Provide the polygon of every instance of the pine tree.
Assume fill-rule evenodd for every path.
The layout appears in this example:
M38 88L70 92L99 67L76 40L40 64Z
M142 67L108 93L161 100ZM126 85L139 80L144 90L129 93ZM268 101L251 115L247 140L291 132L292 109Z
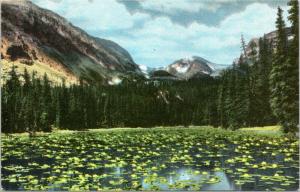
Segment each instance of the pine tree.
M298 1L296 0L289 0L291 1L287 4L290 6L289 12L289 16L288 18L292 24L291 29L291 31L293 39L290 47L293 51L289 52L291 57L294 59L294 62L299 62L299 24L299 8Z
M257 56L257 46L255 42L251 40L250 44L249 61L249 65L251 65L247 67L249 71L247 75L249 76L249 80L248 84L249 94L250 107L249 110L250 114L249 117L249 121L252 125L261 124L261 116L262 116L259 105L260 106L261 105L260 100L261 102L258 92L259 71L259 67L260 63Z
M30 75L27 70L26 67L23 74L24 83L23 87L24 95L29 95L32 87L31 78L30 80Z
M239 70L237 65L233 63L233 67L229 77L229 81L227 99L226 97L225 105L227 105L227 115L229 126L230 129L234 130L238 128L239 127L238 122L236 117L239 109L237 108L236 101L238 100L236 100L238 92L236 84L237 82L237 73L239 73Z
M6 128L7 132L11 133L15 132L19 132L18 126L20 107L21 109L20 102L20 97L19 97L21 85L19 78L18 74L17 76L16 68L14 65L11 69L11 70L9 73L9 79L6 84L7 98L7 108L9 116L7 120L7 125L8 127Z
M243 34L241 36L241 48L243 55L244 58L248 57L247 56L246 49L246 45Z
M70 93L70 88L67 88L65 82L65 80L64 79L61 86L58 90L58 96L57 113L56 122L57 126L61 128L65 128L68 127L70 114L69 113L70 107L69 109L70 103L69 105L70 100L70 96L69 91Z
M218 88L218 97L217 104L218 120L219 120L218 123L221 127L225 127L226 121L226 119L224 113L224 101L226 89L225 75L225 71L223 71L223 73L221 75L222 78L220 84Z
M237 91L235 101L236 113L236 117L238 124L239 127L246 126L250 126L251 116L252 115L251 110L253 110L253 101L251 101L251 97L252 95L250 87L250 69L249 71L250 66L246 63L245 64L245 60L241 57L238 64L238 67L236 71L236 82L235 84L236 88L235 88Z
M299 8L298 1L296 0L292 0L287 4L290 6L288 19L289 19L292 25L291 28L291 34L293 38L290 43L289 46L288 56L287 77L287 82L290 87L287 93L287 100L289 108L288 111L290 114L289 120L290 122L291 129L296 130L296 126L299 125L299 14Z
M6 86L2 86L1 91L1 129L3 133L9 133L9 127L10 115L8 107L8 94L6 88Z
M277 41L273 64L272 65L272 69L270 77L271 87L271 106L274 113L278 119L285 133L290 132L294 132L296 129L296 123L293 117L293 113L295 113L295 101L291 98L293 98L292 94L293 90L294 92L293 85L289 84L291 83L291 78L290 61L288 60L287 41L287 37L285 29L285 24L282 15L282 9L278 8L277 18L276 22L277 34Z
M54 119L53 114L54 113L52 104L51 87L47 74L45 73L43 77L42 99L41 104L42 110L40 118L41 123L41 127L43 131L50 132L51 130L51 123L53 122L52 120Z
M270 114L271 109L270 102L269 103L270 95L270 87L269 79L271 67L272 63L271 64L272 54L270 44L266 38L265 35L264 37L259 39L259 53L258 55L259 59L257 71L256 92L256 94L259 99L257 106L258 106L257 117L259 120L259 124L260 126L273 124L274 122L274 118L272 114L271 112Z
M24 83L23 86L22 106L21 111L22 115L21 115L24 120L23 124L24 129L26 132L30 131L32 126L33 126L33 120L32 109L34 100L33 102L32 99L32 84L30 75L27 70L26 67L23 74Z
M29 135L33 135L38 131L42 131L41 117L42 115L42 86L41 81L40 79L36 77L36 72L35 72L33 73L32 74L32 85L33 83L32 96L31 101L33 102L32 106L33 118L33 123L29 132L31 134Z

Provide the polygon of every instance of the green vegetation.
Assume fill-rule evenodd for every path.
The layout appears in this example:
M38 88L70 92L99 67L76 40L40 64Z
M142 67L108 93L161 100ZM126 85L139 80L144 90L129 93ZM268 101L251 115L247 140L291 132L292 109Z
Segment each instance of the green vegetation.
M237 130L240 131L245 131L255 133L269 135L282 135L281 127L279 126L266 126L264 127L253 127L241 128Z
M7 190L106 190L110 189L135 190L209 190L213 189L226 190L296 190L299 185L298 170L299 164L298 141L294 139L276 135L268 136L239 131L231 131L207 127L186 128L180 127L158 128L147 129L137 128L98 130L77 133L47 134L34 138L14 136L8 137L2 137L2 186Z
M36 136L43 136L51 134L54 135L70 134L77 133L84 133L91 132L96 133L109 132L114 131L112 132L133 131L143 131L146 129L165 130L174 129L178 129L183 128L180 126L176 126L172 127L159 127L143 128L139 127L135 128L125 127L103 128L86 129L82 131L78 130L67 130L54 128L51 132L35 132ZM276 125L276 126L253 127L249 127L241 128L235 131L239 131L248 132L252 134L261 134L273 136L284 136L281 130L281 126ZM17 137L26 137L31 136L26 132L22 133L18 133L6 134L5 133L1 136L4 138ZM205 129L203 128L221 130L223 129L219 128L215 128L211 126L191 126L187 127L183 127L186 129L190 128L195 129Z

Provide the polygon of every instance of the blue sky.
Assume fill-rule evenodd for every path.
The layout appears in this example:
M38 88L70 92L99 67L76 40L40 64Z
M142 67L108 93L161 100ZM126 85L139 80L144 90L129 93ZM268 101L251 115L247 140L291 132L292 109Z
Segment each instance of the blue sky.
M165 66L176 60L193 56L200 56L212 62L222 64L231 64L234 58L238 57L240 53L240 38L242 33L247 41L254 37L258 37L275 29L275 25L277 6L281 6L287 17L287 1L283 0L142 0L138 1L134 0L127 1L113 0L31 0L41 7L51 10L66 18L74 25L83 29L91 35L112 40L128 50L137 64L145 65L151 67L158 67Z

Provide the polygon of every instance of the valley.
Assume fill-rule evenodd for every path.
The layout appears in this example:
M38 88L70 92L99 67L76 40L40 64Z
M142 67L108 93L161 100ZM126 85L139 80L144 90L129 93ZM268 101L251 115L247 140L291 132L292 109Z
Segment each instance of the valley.
M1 4L1 184L2 190L15 191L203 191L299 191L299 37L298 1L291 0L273 1L209 1L128 1L111 0L103 1L84 1L0 0Z

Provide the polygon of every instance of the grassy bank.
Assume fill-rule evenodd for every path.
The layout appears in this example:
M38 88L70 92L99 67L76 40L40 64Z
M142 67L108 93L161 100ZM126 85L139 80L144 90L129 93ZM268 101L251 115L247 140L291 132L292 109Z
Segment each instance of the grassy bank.
M280 130L280 126L274 126L256 127L252 127L242 128L235 131L228 130L219 128L214 128L210 126L195 126L185 127L179 126L176 126L172 127L163 127L141 128L142 127L134 128L126 127L120 128L122 127L110 128L98 128L88 129L84 131L71 130L67 130L55 129L51 132L36 132L35 135L37 136L41 136L50 134L55 135L79 133L94 132L96 133L101 132L113 132L144 131L160 131L158 130L164 131L162 130L176 131L182 129L189 129L197 131L197 130L202 129L212 129L217 130L221 132L227 133L228 132L232 132L244 134L254 134L268 136L281 136L283 135L281 131ZM29 133L23 133L3 134L2 132L2 137L29 137Z
M90 132L111 132L130 131L141 131L146 130L144 131L151 130L167 130L171 129L175 130L182 129L216 129L210 126L195 126L185 127L179 126L175 126L173 127L157 127L145 128L139 127L135 128L129 127L125 127L105 128L97 128L87 129L83 131L71 130L58 129L56 128L51 131L53 132L36 132L35 135L38 136L46 135L51 134L67 134L78 133L83 132L81 133ZM29 136L29 133L25 132L27 133L16 133L6 134L2 133L2 136L6 137L11 136L22 136L24 137Z
M256 127L249 127L238 129L238 131L253 133L261 134L266 135L281 135L283 134L280 129L280 126L279 125L275 125L273 126Z

